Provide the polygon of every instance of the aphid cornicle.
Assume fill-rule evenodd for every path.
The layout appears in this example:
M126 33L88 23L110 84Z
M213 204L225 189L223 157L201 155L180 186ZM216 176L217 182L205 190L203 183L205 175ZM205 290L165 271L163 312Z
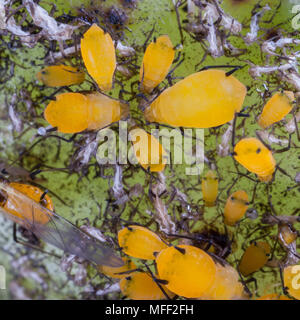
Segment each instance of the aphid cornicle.
M78 228L70 222L58 215L53 210L52 200L40 190L34 186L16 183L8 183L0 182L0 210L7 218L20 225L34 234L37 238L55 246L65 252L75 255L91 262L97 265L106 265L115 267L119 267L123 265L123 261L119 257L115 255L114 250L109 246L99 241L87 233Z
M226 76L225 72L221 70L205 70L188 76L171 87L162 92L145 110L145 116L148 121L161 123L177 127L206 128L215 127L226 123L232 120L235 114L240 111L246 95L246 87L232 75Z
M210 207L214 206L218 193L218 179L215 172L211 170L209 170L202 179L202 189L203 199L205 203L205 206Z
M266 182L270 181L275 170L276 162L273 157L272 153L262 142L255 138L244 138L237 143L234 148L234 159L237 161L249 171L255 173L261 181L265 181Z
M248 208L249 204L249 200L248 196L246 192L242 190L238 190L229 196L226 202L226 204L224 210L224 223L231 226L235 225L245 214Z
M254 272L258 271L260 269L265 265L268 260L269 255L271 251L271 249L268 243L266 242L261 241L259 242L255 242L250 245L245 251L240 262L239 266L239 270L243 276L247 276Z
M275 123L278 122L284 118L292 109L293 108L292 103L293 102L295 98L293 92L289 91L285 91L282 93L277 93L271 97L271 98L266 104L263 109L262 113L259 118L258 123L262 128L266 128Z
M157 139L153 135L149 134L144 130L136 127L130 131L129 135L133 145L133 149L135 156L139 163L145 170L149 170L152 172L159 172L164 170L166 163L166 153L163 147Z
M173 47L172 43L170 39L167 35L163 35L156 39L156 41L150 43L147 48L145 52L140 70L140 74L141 90L150 94L152 90L164 80L172 64L175 55L175 51Z
M154 260L157 253L169 246L161 240L160 237L150 230L146 228L139 226L135 225L131 225L124 228L118 232L118 237L119 245L124 253L132 257L148 260Z
M81 53L83 60L88 72L98 85L101 90L106 91L110 90L112 86L114 72L116 67L116 57L114 44L111 37L108 33L103 31L100 27L95 24L93 24L85 33L81 41Z
M65 86L69 86L77 84L81 84L85 78L85 74L81 71L76 68L70 66L64 65L56 65L54 66L48 66L43 69L36 75L37 79L47 86L52 87Z
M78 93L65 93L57 95L55 100L49 103L44 112L45 119L54 127L57 127L58 131L64 133L76 133L85 130L98 130L107 126L126 117L128 113L128 106L125 104L111 98L98 92L95 92L90 94L85 95Z
M204 251L196 247L188 245L178 245L176 248L172 246L165 249L160 252L157 257L156 260L159 278L167 281L166 287L171 291L178 295L188 298L194 298L201 297L211 286L214 283L216 275L216 265L210 256Z
M145 272L137 271L122 278L120 282L120 288L122 293L128 298L135 300L158 300L167 299L163 292L155 282L151 276L151 275ZM175 296L169 290L162 285L165 291L169 297Z

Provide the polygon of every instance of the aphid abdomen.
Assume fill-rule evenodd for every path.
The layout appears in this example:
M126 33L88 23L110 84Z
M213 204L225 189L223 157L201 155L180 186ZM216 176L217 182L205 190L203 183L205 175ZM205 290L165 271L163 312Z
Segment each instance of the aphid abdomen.
M184 127L207 128L218 126L223 124L233 119L236 112L240 111L242 105L246 94L246 87L233 76L226 77L225 71L220 70L208 70L192 74L164 91L145 111L145 115L146 119L152 122L156 122L163 123L177 127L183 126Z
M289 91L284 91L284 93L277 93L271 97L271 98L265 105L261 115L260 116L258 123L262 128L266 128L275 123L283 119L292 109L292 101L294 100L294 96L293 92Z
M144 55L140 71L141 90L150 93L153 89L163 81L167 74L173 61L175 53L172 43L170 39L167 35L159 37L156 41L149 44Z
M247 210L249 204L248 201L249 201L248 196L246 192L242 190L239 190L230 195L226 202L226 204L224 210L224 220L225 224L232 226L243 217Z
M80 84L84 81L85 77L85 74L81 71L76 68L70 66L62 65L58 65L54 66L50 66L46 67L36 74L37 79L44 83L47 86L51 87L64 86L68 86L76 84Z
M215 206L215 202L218 194L218 179L214 171L211 170L206 173L205 177L203 177L202 182L202 189L203 199L205 203L205 206L210 207L211 207Z

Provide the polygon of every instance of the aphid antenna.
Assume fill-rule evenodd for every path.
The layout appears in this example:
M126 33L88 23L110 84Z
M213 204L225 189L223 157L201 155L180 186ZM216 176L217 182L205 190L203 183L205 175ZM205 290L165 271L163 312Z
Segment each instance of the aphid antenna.
M280 264L279 269L280 278L282 287L283 294L289 297L290 298L291 298L288 292L288 287L285 286L284 281L283 272L283 268L282 264Z
M291 148L291 145L292 133L289 134L288 146L281 149L274 150L273 153L283 153L287 151Z
M263 139L260 134L259 130L256 130L255 133L257 137L260 141L269 151L273 152L273 151L270 145L267 144Z
M171 300L171 299L168 295L164 289L161 284L168 284L168 281L159 279L156 277L155 276L147 264L148 263L143 262L143 263L147 270L150 274L153 280L157 285L167 299L167 300Z
M143 51L145 51L147 46L148 42L152 36L155 29L155 27L156 23L155 22L147 37L143 45L142 44Z
M181 23L180 17L179 8L185 1L179 0L174 0L172 1L173 3L176 15L177 22L179 30L179 32L181 40L181 43L183 46L184 42L183 29Z
M237 264L236 269L240 278L241 282L243 285L246 292L249 296L250 299L253 295L248 286L247 285L250 281L245 281L239 269L239 264L241 260L241 258ZM254 280L251 281L253 282L255 282L256 289L257 291L257 283L255 278L252 278L248 280L254 279Z

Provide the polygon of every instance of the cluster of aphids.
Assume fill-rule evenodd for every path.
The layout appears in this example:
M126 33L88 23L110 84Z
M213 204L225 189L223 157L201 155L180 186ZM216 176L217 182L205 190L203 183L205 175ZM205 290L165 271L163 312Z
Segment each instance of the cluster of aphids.
M165 151L159 140L149 133L147 122L178 128L214 128L230 123L217 150L219 156L232 156L237 167L241 166L257 177L243 175L255 183L272 184L278 170L284 172L277 164L272 150L265 142L266 138L271 139L268 131L259 131L256 136L240 138L236 143L235 128L238 117L248 117L242 109L247 92L247 87L232 74L242 67L234 66L206 67L173 84L172 73L176 50L168 35L161 35L147 46L140 66L118 63L116 51L122 57L130 57L136 61L134 48L124 46L118 38L112 39L110 32L125 23L126 15L116 9L108 11L103 17L106 28L92 18L95 10L90 17L82 8L80 17L62 16L61 22L76 21L85 24L80 42L69 48L61 48L61 52L52 52L48 58L54 62L69 54L79 51L86 70L92 79L90 91L73 92L69 87L82 84L86 77L85 70L65 64L52 64L42 69L36 77L46 86L67 89L66 93L59 93L59 89L52 94L43 114L50 127L39 129L38 134L46 139L51 136L69 142L75 141L81 146L75 153L87 165L97 149L97 133L121 120L128 121L134 154L141 168L150 178L148 195L143 194L145 188L137 185L129 190L124 189L122 181L122 165L115 165L114 183L111 192L115 209L103 224L105 231L114 231L118 236L118 248L123 256L122 260L100 231L92 227L79 228L56 214L50 196L37 186L4 180L0 183L0 210L11 220L41 239L80 259L92 262L100 273L112 278L120 279L119 288L124 295L132 299L172 299L178 297L205 299L248 299L251 295L243 277L248 277L266 265L280 269L283 276L283 293L299 299L299 288L293 285L295 268L299 260L296 244L298 234L293 228L293 224L299 221L297 216L277 216L269 198L272 214L264 216L262 222L271 226L278 225L278 233L274 247L257 237L246 249L237 266L230 265L226 260L231 253L234 240L213 230L191 233L191 223L196 223L202 218L199 207L189 202L187 187L182 193L175 185L172 192L168 192L167 178L163 173L166 167ZM259 116L258 124L264 130L285 118L294 108L295 96L291 90L277 91L269 98ZM222 212L222 224L233 233L245 215L256 215L248 210L255 197L250 200L246 190L231 191L234 184L227 191L228 197ZM153 205L155 212L148 212L152 219L146 225L157 224L160 236L144 226L133 223L138 206L131 208L129 219L122 219L122 205L128 204L133 194L147 196ZM203 204L202 209L215 206L219 192L219 180L212 165L212 170L208 171L202 179L201 187ZM138 91L127 92L115 79L117 71L129 78L139 73ZM140 105L138 117L130 107L130 99L116 99L107 94L116 83L121 86L120 94L138 98ZM188 21L187 30L196 34L195 39L212 34L215 30L202 29ZM210 43L211 57L223 54L217 44L224 34L218 34L215 41ZM174 199L179 202L184 214L171 214L170 209ZM274 254L278 241L286 252L286 256L276 260ZM194 0L194 4L212 13L216 13L210 4ZM275 293L270 293L261 299L285 299ZM53 36L55 30L44 30L41 22L42 36ZM37 4L31 3L34 8L31 13L36 19L40 8ZM166 78L170 86L161 91L157 88ZM141 259L138 267L128 256ZM32 179L42 171L38 169L28 176ZM170 194L169 207L164 200L165 193ZM2 171L3 176L9 176L10 167ZM134 7L136 2L122 1L130 7ZM292 124L297 132L297 117ZM178 7L182 4L179 0L175 8L178 16ZM69 140L62 134L74 134ZM134 172L130 164L125 169ZM229 49L234 50L228 43L223 41ZM222 25L226 26L225 12ZM278 152L289 152L289 147ZM38 41L36 36L29 41ZM291 133L287 142L291 143ZM70 173L75 169L70 165ZM56 130L60 135L53 135Z

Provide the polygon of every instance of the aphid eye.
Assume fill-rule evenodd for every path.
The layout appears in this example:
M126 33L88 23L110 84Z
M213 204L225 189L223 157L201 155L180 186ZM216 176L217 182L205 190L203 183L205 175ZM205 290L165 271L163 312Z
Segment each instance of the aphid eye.
M46 74L46 71L44 71L40 72L44 75Z
M271 255L268 253L266 253L266 256L269 257Z
M231 199L233 201L236 199L232 196Z
M156 43L156 37L154 37L153 40L154 43Z
M256 151L257 155L258 154L262 151L261 150L259 147Z
M181 247L174 246L174 248L180 252L180 253L185 254L185 252L186 252L184 248L179 248Z
M130 275L129 277L124 278L129 281L131 280L131 279Z
M250 205L250 202L245 202L245 205L248 205L246 206Z

